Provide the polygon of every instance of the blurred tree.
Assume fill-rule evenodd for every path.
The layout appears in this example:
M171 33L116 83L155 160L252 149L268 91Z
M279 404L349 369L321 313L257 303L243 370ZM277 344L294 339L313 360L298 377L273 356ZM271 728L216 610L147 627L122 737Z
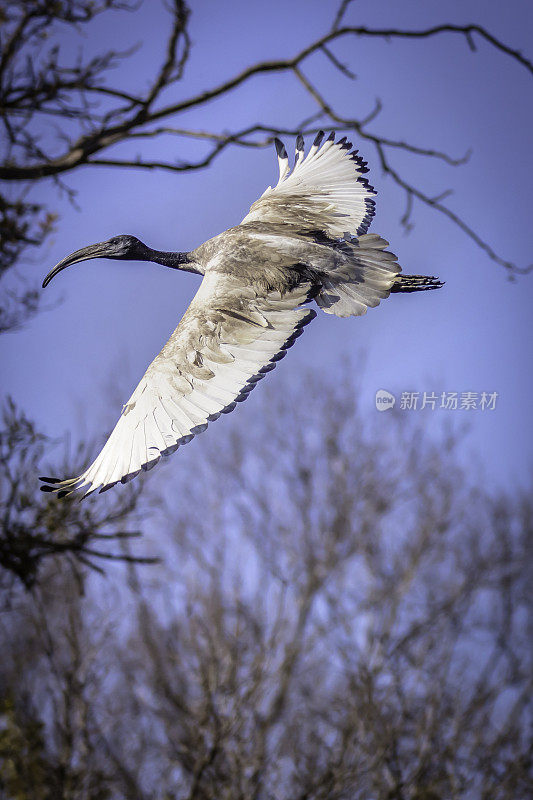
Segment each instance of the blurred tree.
M96 569L102 569L98 564L106 560L130 558L120 549L116 553L108 550L109 543L140 536L139 532L131 530L132 523L139 520L138 503L142 485L112 497L108 502L95 505L80 505L79 501L59 503L42 496L37 483L38 466L42 459L48 439L37 431L35 426L8 397L4 408L0 433L0 589L4 594L4 603L12 602L13 581L16 577L29 589L35 584L41 562L52 555L64 555L73 567L84 565ZM76 467L88 459L87 446L81 445L74 459ZM139 557L134 560L152 562L154 559Z
M531 599L531 562L527 558L533 515L530 496L491 496L462 469L454 438L434 441L399 415L372 422L357 410L357 387L310 380L266 398L247 427L227 425L209 442L209 456L200 443L173 485L166 523L158 526L157 537L167 556L158 579L129 566L130 595L100 582L82 599L71 579L56 568L33 594L0 618L2 634L12 643L0 665L0 679L10 698L3 730L12 750L30 752L26 797L42 791L42 763L58 765L72 787L54 798L155 798L375 800L512 800L527 796L533 774L529 723L531 719L531 653L528 645L527 612Z
M55 223L55 214L45 212L39 204L25 202L20 199L10 202L0 194L0 281L11 268L16 266L25 250L30 246L37 246L43 243ZM21 291L19 286L18 290L12 289L5 291L0 309L0 334L18 329L37 312L39 300L39 293L36 289L24 287Z

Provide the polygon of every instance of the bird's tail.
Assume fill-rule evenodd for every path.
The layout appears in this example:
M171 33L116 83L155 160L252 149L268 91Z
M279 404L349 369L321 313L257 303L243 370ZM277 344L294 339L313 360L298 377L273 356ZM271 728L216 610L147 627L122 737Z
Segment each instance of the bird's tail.
M437 278L433 276L399 274L390 291L397 293L401 292L405 293L429 290L441 288L444 284Z
M365 314L368 307L376 307L382 299L388 297L392 287L402 271L394 254L386 250L389 243L377 234L365 234L356 239L335 243L334 250L336 251L335 266L328 266L322 276L320 294L315 298L318 305L327 313L342 317Z
M377 234L365 234L353 240L338 242L334 245L335 255L334 266L328 266L321 275L321 290L315 299L318 305L327 313L342 317L365 314L368 307L375 307L392 292L412 292L438 288L443 285L436 277L404 275L395 255L387 250L388 242Z

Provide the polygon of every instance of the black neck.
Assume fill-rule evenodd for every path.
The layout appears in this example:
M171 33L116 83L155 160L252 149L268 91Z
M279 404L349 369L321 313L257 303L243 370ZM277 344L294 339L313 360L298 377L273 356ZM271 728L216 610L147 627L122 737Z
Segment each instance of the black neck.
M188 253L180 252L170 252L154 250L150 248L149 253L149 260L161 264L170 268L183 270L195 273L199 271L193 266L192 261Z

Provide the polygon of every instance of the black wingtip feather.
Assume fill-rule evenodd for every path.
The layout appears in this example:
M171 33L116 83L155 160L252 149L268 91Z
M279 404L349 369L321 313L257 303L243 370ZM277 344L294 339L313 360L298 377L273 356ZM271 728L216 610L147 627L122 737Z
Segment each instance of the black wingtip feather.
M115 486L119 481L114 481L100 488L99 493L104 493Z
M286 159L288 159L288 157L286 149L282 141L276 137L274 140L275 145L277 154L279 158Z
M126 484L139 475L142 470L137 470L135 471L127 474L123 476L120 480L120 482L124 485Z
M313 144L314 147L319 147L325 134L323 130L319 130L314 139Z
M264 374L266 374L271 371L275 368L275 363L270 363L270 362L265 365L259 369L259 373Z
M157 464L159 462L160 458L158 455L157 457L141 465L142 470L146 472L147 472L154 468Z

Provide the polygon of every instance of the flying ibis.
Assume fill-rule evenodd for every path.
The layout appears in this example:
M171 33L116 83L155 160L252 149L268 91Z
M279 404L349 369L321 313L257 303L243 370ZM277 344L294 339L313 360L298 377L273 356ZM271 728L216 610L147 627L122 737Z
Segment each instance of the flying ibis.
M233 410L286 353L317 313L308 306L313 301L326 313L342 317L362 315L392 293L435 289L443 285L434 277L403 275L395 255L387 250L388 242L378 235L366 233L374 216L376 192L364 176L368 167L345 137L336 142L334 133L324 142L320 131L306 156L302 135L297 138L295 159L292 171L284 144L275 139L280 175L275 188L268 187L240 223L189 252L165 252L152 249L133 236L123 235L80 249L60 261L44 279L43 288L63 269L78 262L96 258L149 261L204 276L198 291L169 340L153 360L124 408L114 429L94 462L80 476L64 480L43 477L41 489L64 496L82 488L85 495L131 480L207 428L208 423Z

